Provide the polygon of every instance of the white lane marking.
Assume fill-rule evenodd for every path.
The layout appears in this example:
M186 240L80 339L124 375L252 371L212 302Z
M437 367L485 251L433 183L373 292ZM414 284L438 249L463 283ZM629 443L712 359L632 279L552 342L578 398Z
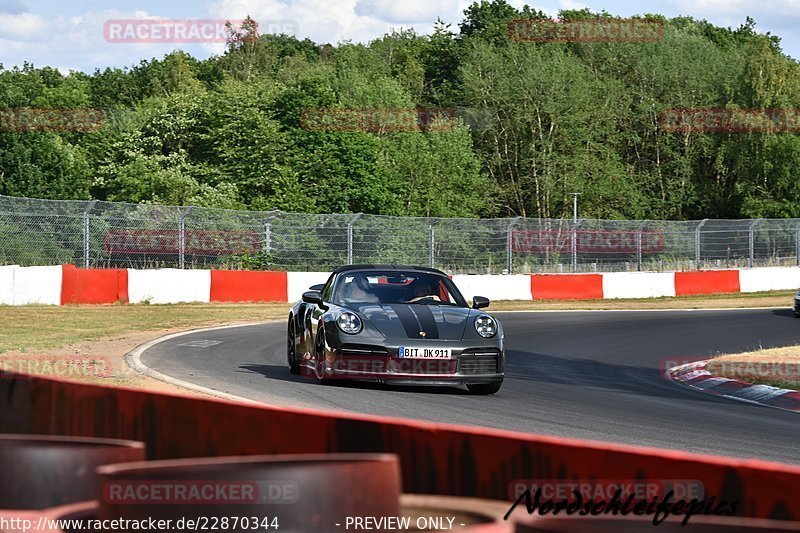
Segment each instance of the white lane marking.
M148 367L141 360L142 353L153 346L168 340L191 334L224 329L260 325L272 323L282 323L283 320L270 321L195 329L166 335L147 342L135 348L125 356L126 363L136 371L153 378L176 386L226 400L254 405L264 406L263 402L258 402L239 396L227 393L169 376Z
M178 344L178 346L205 348L221 344L222 341L200 339L196 340L190 341Z

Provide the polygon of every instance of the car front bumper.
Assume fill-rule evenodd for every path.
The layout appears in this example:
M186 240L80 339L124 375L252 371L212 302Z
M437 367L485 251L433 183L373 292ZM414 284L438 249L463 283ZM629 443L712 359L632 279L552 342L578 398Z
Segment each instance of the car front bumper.
M449 347L453 353L450 359L422 358L402 358L398 356L400 344L379 346L361 345L343 345L335 349L329 349L326 358L326 377L344 379L374 380L402 384L479 384L503 381L505 357L501 342L497 342L494 346L476 343L458 344L436 343L435 347ZM403 342L403 346L410 347L413 343Z

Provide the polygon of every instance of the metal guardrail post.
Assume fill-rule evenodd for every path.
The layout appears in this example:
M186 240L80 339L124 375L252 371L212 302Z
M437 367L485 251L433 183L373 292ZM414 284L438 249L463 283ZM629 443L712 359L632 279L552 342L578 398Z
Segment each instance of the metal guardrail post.
M179 220L179 268L184 270L185 266L185 219L187 215L192 211L193 206L189 206L182 209L181 214Z
M751 222L748 230L749 248L748 267L753 269L754 263L754 231L757 225L765 219L758 219Z
M433 224L429 224L429 267L434 269L434 253L435 237L434 228Z
M89 249L90 213L97 201L98 200L91 200L85 208L83 215L83 267L89 269Z
M514 226L523 218L518 216L513 219L509 224L507 230L507 273L512 275L513 271L513 234L512 234Z
M696 269L700 271L701 265L701 254L700 233L703 226L707 223L709 219L703 219L698 225L695 230L695 257Z
M347 264L353 264L353 226L356 221L361 215L361 213L358 213L349 220L347 226Z

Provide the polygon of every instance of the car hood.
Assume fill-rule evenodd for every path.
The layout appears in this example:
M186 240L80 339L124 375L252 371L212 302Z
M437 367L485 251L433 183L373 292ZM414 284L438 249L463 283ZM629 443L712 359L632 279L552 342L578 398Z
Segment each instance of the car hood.
M462 340L468 318L471 309L446 305L408 304L363 304L354 307L356 311L371 323L381 334L390 339L415 339Z

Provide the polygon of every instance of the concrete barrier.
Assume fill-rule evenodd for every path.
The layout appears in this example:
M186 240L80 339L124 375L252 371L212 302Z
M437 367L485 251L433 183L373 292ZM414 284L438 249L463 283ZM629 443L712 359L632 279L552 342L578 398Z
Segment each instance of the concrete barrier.
M604 298L602 276L598 274L532 274L531 279L531 292L533 300L544 299L560 300L583 299L600 299Z
M6 266L0 266L0 305L14 305L14 294L13 290L14 286L14 280L15 270L19 267L15 265L10 265Z
M160 304L190 302L210 302L211 276L209 270L192 270L170 269L142 270L128 269L128 292L130 303L140 303L147 302L155 304Z
M772 268L764 268L744 269L739 271L740 287L742 293L754 292L796 289L800 288L800 268L788 268L774 267Z
M79 269L72 265L63 265L62 269L61 304L105 304L128 301L128 271L124 269Z
M331 272L287 272L287 302L293 302L298 301L301 297L303 292L307 291L311 285L320 284L325 283L330 276Z
M672 297L676 296L675 287L675 273L636 272L626 273L603 273L602 278L603 297L607 299Z
M452 279L462 294L469 303L475 295L487 297L491 300L531 300L531 287L529 275L453 275Z
M13 305L19 305L38 304L57 305L61 303L62 266L33 266L31 267L18 267L14 270L13 293Z
M96 303L131 302L171 303L192 302L296 302L311 285L325 283L330 272L291 272L158 269L154 270L82 269L66 264L62 267L30 267L0 266L0 305ZM494 300L565 300L645 298L794 289L800 287L800 267L663 273L646 272L587 274L459 275L450 276L468 300L477 294Z
M235 271L211 270L210 298L211 302L287 302L287 272L249 271Z
M681 272L675 272L675 291L677 296L698 295L721 293L736 293L740 291L739 274L739 270L715 270L713 271Z

